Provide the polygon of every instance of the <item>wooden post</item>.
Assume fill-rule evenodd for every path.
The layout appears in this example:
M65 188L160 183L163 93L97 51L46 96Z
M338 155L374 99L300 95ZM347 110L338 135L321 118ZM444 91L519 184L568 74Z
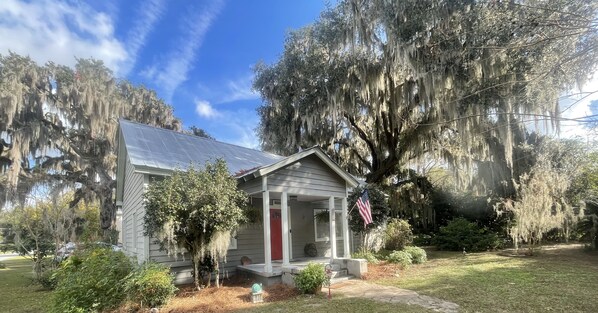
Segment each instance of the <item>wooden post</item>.
M330 264L337 256L336 245L336 239L335 218L335 206L334 197L330 195L329 200L329 206L328 204L329 212L329 220L330 232L329 236L331 252L331 260Z
M282 246L283 252L282 250L283 261L282 266L286 266L290 265L289 248L289 236L288 213L288 209L287 192L283 190L281 197L281 207L282 229Z
M268 191L267 177L263 175L262 180L263 206L263 218L264 240L264 253L265 261L264 272L268 273L272 273L271 248L271 239L270 220L269 189Z
M349 246L350 240L348 221L348 212L347 197L343 197L342 200L341 204L342 208L342 231L344 239L343 240L344 245L343 246L343 257L345 258L349 258L351 257L350 244Z

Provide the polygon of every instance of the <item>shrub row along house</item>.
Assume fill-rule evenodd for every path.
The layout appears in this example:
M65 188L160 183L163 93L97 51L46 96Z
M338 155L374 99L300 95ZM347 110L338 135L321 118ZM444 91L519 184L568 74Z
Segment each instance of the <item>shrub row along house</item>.
M169 265L176 276L176 283L187 283L192 281L190 258L170 256L151 238L144 235L143 220L145 212L143 194L152 180L167 176L177 169L183 169L191 164L199 166L219 158L225 160L232 175L237 178L239 188L248 194L251 206L260 211L261 221L240 228L232 240L222 274L231 275L241 272L267 284L283 281L292 282L290 278L307 261L312 260L334 264L332 269L359 276L368 269L364 261L350 259L352 247L355 243L348 227L348 191L358 185L357 180L334 162L320 148L313 148L285 157L204 138L127 121L120 120L119 137L116 203L122 213L121 240L126 253L141 263L149 260ZM315 218L325 211L329 212L327 219ZM251 260L250 264L241 264L241 258Z

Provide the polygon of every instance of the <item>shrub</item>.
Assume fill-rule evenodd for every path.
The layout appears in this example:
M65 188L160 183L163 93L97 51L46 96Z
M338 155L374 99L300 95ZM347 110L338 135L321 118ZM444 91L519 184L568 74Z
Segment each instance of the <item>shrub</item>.
M385 245L386 249L391 250L402 250L406 246L412 243L413 237L411 227L407 221L399 219L391 219L388 224L385 231Z
M502 243L497 234L485 228L480 228L477 224L470 222L463 218L456 218L449 222L447 226L441 227L439 232L434 238L433 242L440 250L447 250L460 251L464 249L471 252L485 251L491 249L495 249L501 246Z
M0 262L0 269L5 269L6 267L6 265L4 263Z
M379 263L379 261L377 257L371 252L367 251L361 251L359 252L353 253L352 258L357 259L363 259L367 260L368 263L375 264Z
M37 279L37 282L42 285L42 287L46 289L51 290L55 288L57 283L57 279L56 275L57 271L56 269L44 269Z
M150 262L144 264L131 273L126 279L125 291L130 300L142 306L157 307L164 305L174 294L177 289L173 283L173 278L168 267L154 262Z
M7 243L3 243L5 244L0 244L0 252L3 253L12 252L16 252L17 250L17 249L13 244Z
M421 248L413 246L406 246L403 251L407 253L411 256L412 262L412 263L417 264L421 264L426 262L427 260L427 256L426 251Z
M428 246L432 245L433 239L433 234L419 234L414 236L412 244L416 246Z
M53 297L52 312L78 312L101 311L117 307L122 303L126 296L124 291L125 279L130 273L133 267L128 258L121 251L113 251L108 248L96 248L76 253L64 262L56 274L57 282Z
M408 267L412 264L412 258L410 254L404 251L394 251L387 257L387 261L394 263L400 264L403 269L404 267L404 269Z
M301 272L294 277L295 287L300 290L302 293L315 294L321 289L322 285L328 281L328 277L326 274L324 266L320 264L310 262Z

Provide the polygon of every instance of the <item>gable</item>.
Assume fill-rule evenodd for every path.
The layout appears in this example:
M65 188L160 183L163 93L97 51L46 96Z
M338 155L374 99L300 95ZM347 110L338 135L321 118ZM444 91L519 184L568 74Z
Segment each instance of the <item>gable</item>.
M309 155L301 160L268 174L267 176L268 190L275 192L281 192L284 190L291 194L300 194L318 196L327 196L346 197L346 181L315 155Z

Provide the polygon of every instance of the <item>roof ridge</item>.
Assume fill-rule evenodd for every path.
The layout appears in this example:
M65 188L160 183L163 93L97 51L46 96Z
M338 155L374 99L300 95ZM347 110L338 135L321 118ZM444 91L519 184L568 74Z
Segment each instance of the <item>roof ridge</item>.
M189 136L193 138L202 140L206 141L215 142L236 147L268 154L279 157L286 158L286 157L265 151L246 147L225 142L214 139L207 138L177 131L175 130L163 128L142 123L135 121L125 119L121 117L119 120L119 124L123 122L140 125L141 126L161 131L170 132L178 135L182 135Z

